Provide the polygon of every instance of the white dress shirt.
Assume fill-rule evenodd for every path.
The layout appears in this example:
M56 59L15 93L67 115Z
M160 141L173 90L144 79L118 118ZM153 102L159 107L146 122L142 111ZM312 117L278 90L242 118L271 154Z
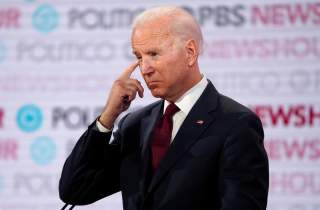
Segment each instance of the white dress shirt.
M207 79L203 76L200 82L199 82L194 86L190 89L175 102L175 104L180 110L173 117L173 126L171 138L171 143L172 141L176 135L182 124L185 119L194 105L201 95L206 87L208 83ZM164 108L163 112L164 114L165 110L170 103L171 102L165 101L164 104Z
M172 141L176 135L183 122L196 102L202 94L208 83L208 82L205 76L203 76L200 82L199 82L194 86L190 89L175 102L175 104L180 110L173 117L173 126L171 139L171 143ZM112 131L106 128L105 128L97 119L96 124L96 125L99 131L102 132L109 132ZM165 100L164 105L163 114L168 106L171 103Z

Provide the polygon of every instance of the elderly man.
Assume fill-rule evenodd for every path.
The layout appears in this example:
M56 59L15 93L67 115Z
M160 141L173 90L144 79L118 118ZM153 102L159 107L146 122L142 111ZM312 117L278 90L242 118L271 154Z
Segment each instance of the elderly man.
M114 83L104 110L99 117L80 138L64 166L59 187L61 199L67 203L80 205L89 204L121 190L124 210L261 210L266 209L268 190L268 160L263 144L263 130L258 117L245 107L229 98L218 93L211 82L199 72L198 57L202 48L202 36L200 28L195 19L186 11L177 7L158 7L146 11L137 17L133 25L132 40L132 47L138 61L125 70ZM120 121L118 130L114 132L114 140L109 143L114 123L117 117L127 109L137 94L142 98L144 90L139 81L129 77L138 65L143 77L153 96L162 99L139 110L128 114Z

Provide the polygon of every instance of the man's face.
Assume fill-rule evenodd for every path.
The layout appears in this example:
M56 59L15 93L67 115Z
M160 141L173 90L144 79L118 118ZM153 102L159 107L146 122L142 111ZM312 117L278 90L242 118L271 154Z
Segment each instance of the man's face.
M170 101L174 101L184 93L186 85L185 83L188 76L186 53L182 44L181 47L169 31L167 25L164 21L155 21L152 23L144 24L143 27L137 27L132 34L132 44L133 52L139 60L139 64L142 75L153 96L162 98Z

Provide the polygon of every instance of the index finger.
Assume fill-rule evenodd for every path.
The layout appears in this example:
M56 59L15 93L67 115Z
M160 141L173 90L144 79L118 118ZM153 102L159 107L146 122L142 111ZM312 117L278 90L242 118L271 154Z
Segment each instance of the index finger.
M139 64L139 61L136 61L136 62L132 64L121 74L120 78L130 78L131 75Z

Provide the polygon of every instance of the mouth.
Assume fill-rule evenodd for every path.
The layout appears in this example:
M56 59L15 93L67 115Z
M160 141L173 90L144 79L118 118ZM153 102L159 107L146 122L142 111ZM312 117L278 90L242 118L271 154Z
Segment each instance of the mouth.
M148 82L147 84L149 88L150 89L154 89L158 87L159 86L159 82L157 81L150 81L152 82Z

